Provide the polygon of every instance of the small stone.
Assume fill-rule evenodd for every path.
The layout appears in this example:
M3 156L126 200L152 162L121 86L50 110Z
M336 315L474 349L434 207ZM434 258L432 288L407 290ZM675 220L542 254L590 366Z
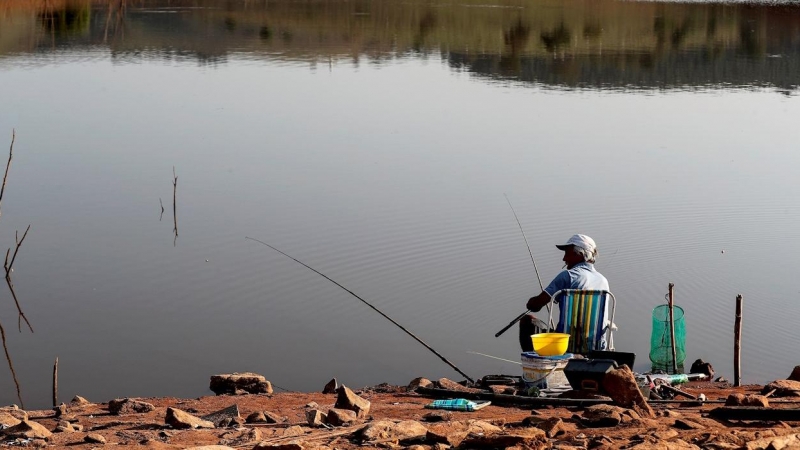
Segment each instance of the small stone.
M245 421L247 423L267 423L267 421L266 417L264 413L260 411L257 411L252 413L248 415Z
M77 395L71 400L70 404L73 406L79 406L91 404L88 400L83 397Z
M675 421L674 427L685 430L700 430L705 429L705 426L697 422L687 419L679 419Z
M79 432L83 432L84 430L84 426L79 424L71 424L71 428L72 427L74 431Z
M325 385L322 391L323 394L332 394L336 393L336 389L338 388L338 383L336 379L337 378L333 378Z
M429 422L437 422L448 421L453 418L453 413L448 411L434 411L426 414L422 416L422 420Z
M305 405L305 408L319 408L319 405L315 402L311 402Z
M317 409L310 409L305 411L306 419L307 423L312 427L323 427L327 420L327 416L321 411Z
M333 408L328 411L327 416L327 423L333 426L346 426L351 424L355 422L358 418L356 412L348 409L343 409Z
M669 429L665 430L660 430L652 433L652 436L660 440L664 440L665 441L676 437L680 434L675 430Z
M91 433L86 436L85 435L84 441L88 442L89 443L95 443L104 444L106 443L106 439L101 435L97 433Z
M177 408L169 407L166 412L165 423L179 429L207 428L212 429L216 427L212 422L201 419Z
M67 414L67 408L66 404L62 403L61 404L54 408L53 408L55 415L56 418L63 416Z
M459 392L472 393L479 393L483 391L479 389L470 388L466 387L447 378L440 378L436 383L443 389Z
M581 423L588 427L611 427L619 425L621 421L621 416L622 408L621 408L610 405L599 404L601 405L592 405L585 410L581 419Z
M545 420L538 425L538 428L542 429L545 433L547 437L552 439L557 436L566 432L562 419L557 417L553 417Z
M286 437L301 436L305 434L305 432L303 428L299 426L293 426L286 428L283 433L283 437Z
M138 413L147 413L155 410L154 405L143 401L129 398L124 398L122 399L115 399L110 401L108 405L109 410L112 414L116 415Z
M264 411L264 413L267 423L278 423L285 422L286 418L269 411Z
M727 383L728 381L727 379L721 376L715 380L715 382L722 383Z
M749 406L762 407L766 408L769 407L769 403L768 399L764 396L760 395L747 395L739 393L729 394L725 404L727 406Z
M715 372L711 364L706 362L702 359L698 359L691 365L690 373L701 373L706 375L708 380L713 379Z
M408 385L408 389L413 391L419 387L424 388L429 388L433 387L433 382L427 378L421 377L417 377L411 381Z

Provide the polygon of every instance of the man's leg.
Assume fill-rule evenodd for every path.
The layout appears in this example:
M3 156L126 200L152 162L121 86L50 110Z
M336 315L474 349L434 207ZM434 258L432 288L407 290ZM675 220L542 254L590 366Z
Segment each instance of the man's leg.
M533 347L531 335L543 332L542 330L546 329L546 324L531 314L527 314L519 321L519 341L522 352L529 352L533 351Z

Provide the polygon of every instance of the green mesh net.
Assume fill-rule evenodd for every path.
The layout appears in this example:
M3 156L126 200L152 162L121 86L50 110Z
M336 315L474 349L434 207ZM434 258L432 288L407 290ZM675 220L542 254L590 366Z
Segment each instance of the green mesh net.
M650 351L649 356L654 368L660 368L668 371L672 369L672 351L670 335L669 309L668 305L660 305L653 309L652 318L652 329ZM683 366L686 357L685 348L686 329L683 309L678 306L673 306L673 313L676 355L675 359L678 367Z

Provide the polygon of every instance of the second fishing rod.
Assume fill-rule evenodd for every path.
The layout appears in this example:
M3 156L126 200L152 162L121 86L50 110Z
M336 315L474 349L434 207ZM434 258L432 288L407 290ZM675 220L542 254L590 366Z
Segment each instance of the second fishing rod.
M530 256L541 290L544 291L543 283L542 283L535 260L533 256L531 248L527 240L524 230L512 205L507 195L505 193L504 195L510 207L521 232ZM510 328L532 311L527 310L514 319L505 327L496 333L494 337L498 337L504 333ZM552 321L552 315L550 315L550 321L549 325L552 330L554 327ZM551 305L549 302L546 306L549 315L551 309Z

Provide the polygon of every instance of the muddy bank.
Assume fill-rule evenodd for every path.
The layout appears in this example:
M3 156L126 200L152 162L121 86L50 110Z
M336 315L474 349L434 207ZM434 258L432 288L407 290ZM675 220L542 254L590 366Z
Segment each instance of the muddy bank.
M2 445L23 445L41 447L86 449L112 445L117 446L180 449L202 446L225 446L233 448L319 449L392 448L438 449L455 448L583 448L690 448L735 449L786 448L800 445L800 421L796 422L794 397L774 397L778 395L793 395L791 390L775 391L766 399L764 386L754 385L735 388L726 383L695 382L680 386L682 390L693 396L705 396L707 402L650 403L652 418L612 404L581 406L546 405L534 408L509 402L492 404L472 412L434 410L424 408L435 399L406 386L379 385L350 391L355 398L342 400L343 387L313 393L279 392L251 394L239 389L238 395L214 395L193 399L167 398L141 398L100 403L78 398L56 410L23 411L5 407L0 414L5 424L25 420L2 431L6 434ZM746 415L727 420L714 413L733 394L741 394L737 398L763 399L768 408L758 407L749 410L771 411L774 415L765 420L754 420ZM28 438L9 432L22 427L31 430ZM470 393L452 391L453 398Z

